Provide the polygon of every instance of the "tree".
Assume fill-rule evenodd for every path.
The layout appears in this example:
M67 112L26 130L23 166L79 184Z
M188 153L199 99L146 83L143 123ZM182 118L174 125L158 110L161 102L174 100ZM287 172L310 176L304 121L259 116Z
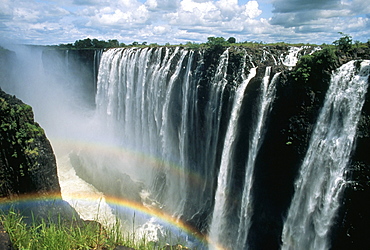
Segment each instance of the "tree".
M108 40L108 45L110 48L119 47L119 41L116 39L112 39L114 40Z
M207 44L211 46L224 46L226 45L226 41L225 38L221 37L209 37L208 36L207 41L208 39Z
M210 54L220 54L224 51L225 47L229 45L229 43L224 39L226 38L220 37L207 37L208 40L206 44L208 47L207 49Z
M236 39L233 37L229 37L227 41L227 42L232 43L236 43Z
M92 47L92 42L90 38L87 38L83 40L79 40L75 41L74 46L74 47L79 48L88 48Z
M337 46L339 50L346 53L350 51L352 48L352 37L350 35L346 34L342 33L344 32L340 32L338 33L342 35L342 37L332 43Z

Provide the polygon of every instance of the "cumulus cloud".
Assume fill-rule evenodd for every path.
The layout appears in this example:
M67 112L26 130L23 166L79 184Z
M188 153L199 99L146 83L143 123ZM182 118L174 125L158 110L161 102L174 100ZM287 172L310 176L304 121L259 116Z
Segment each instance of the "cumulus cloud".
M251 19L257 18L262 12L260 9L257 1L250 1L243 5L239 5L237 0L205 1L183 0L176 12L170 13L165 16L170 24L189 31L206 33L212 31L211 33L221 36L225 33L230 33L233 31L240 33L244 31L246 26L245 24L249 24ZM260 21L257 22L261 25Z
M124 29L131 28L136 25L145 23L148 19L148 12L145 6L141 5L142 6L128 8L124 6L110 7L106 7L99 9L94 9L91 16L89 16L89 20L86 25L91 27L95 26L116 27L121 27Z
M209 36L237 37L237 41L257 41L276 42L280 41L295 42L309 41L314 42L322 41L339 31L347 32L354 31L357 36L365 37L369 35L369 21L370 5L368 0L273 0L269 1L253 0L240 1L236 0L81 0L52 0L48 1L28 0L0 0L0 38L4 37L11 38L24 43L56 44L71 42L88 37L107 40L117 39L125 43L148 41L163 44L167 42L174 43L181 43L189 41L205 42ZM273 13L267 12L272 9Z

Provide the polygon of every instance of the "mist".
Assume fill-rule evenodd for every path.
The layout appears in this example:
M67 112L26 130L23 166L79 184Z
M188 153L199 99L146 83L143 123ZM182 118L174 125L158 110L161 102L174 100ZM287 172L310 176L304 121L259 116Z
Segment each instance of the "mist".
M97 219L97 213L99 213L100 222L106 225L115 220L110 207L106 204L86 202L82 200L77 201L72 197L76 197L82 193L87 194L100 200L104 197L95 187L83 180L77 175L71 162L71 155L78 156L82 159L90 159L88 168L94 173L94 169L111 157L90 146L98 144L115 145L112 134L101 119L95 114L94 93L94 82L91 77L86 77L91 70L85 67L72 57L65 56L68 51L51 50L45 46L12 45L6 44L2 46L12 52L11 57L7 58L6 67L0 71L6 73L0 83L0 87L7 93L15 96L32 107L36 121L44 130L52 145L57 161L59 182L61 187L63 199L70 203L80 215L84 219L92 220ZM119 160L110 159L110 165L114 161L116 168L119 168Z
M12 45L5 47L16 53L8 63L10 75L6 81L1 82L0 87L9 94L14 95L33 108L35 119L42 127L51 143L57 158L58 172L62 193L66 197L78 195L83 192L90 192L95 196L104 197L96 188L103 190L106 194L134 201L141 202L141 193L144 189L143 178L149 179L148 171L138 171L138 164L144 165L143 160L139 154L121 148L120 138L117 134L117 127L109 125L96 111L95 104L95 89L96 79L92 79L91 75L92 69L84 67L69 51L55 50L42 46ZM80 205L73 204L83 219L95 219L96 213L101 208L82 207L79 200ZM80 181L80 176L84 179L85 183ZM106 186L111 186L107 191ZM75 201L69 200L71 204ZM108 217L113 217L110 213Z
M88 139L93 137L97 138L96 127L99 123L94 117L94 106L88 102L81 83L81 79L77 79L76 74L70 74L66 65L58 64L58 62L64 62L65 58L57 54L53 54L53 66L50 61L46 66L43 57L44 51L50 49L43 46L13 45L5 45L4 47L15 52L15 55L9 63L10 78L5 82L1 82L0 87L9 94L14 95L33 108L35 119L45 131L50 140L63 138L77 140Z

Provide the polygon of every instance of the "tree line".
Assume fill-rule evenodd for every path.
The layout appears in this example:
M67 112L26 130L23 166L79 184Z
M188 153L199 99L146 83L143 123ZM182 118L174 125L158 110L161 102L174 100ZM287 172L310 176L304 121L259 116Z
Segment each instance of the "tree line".
M160 46L156 43L149 44L145 42L140 43L135 41L130 44L120 43L117 39L107 40L109 41L95 39L85 38L87 39L77 40L73 43L64 44L60 44L59 47L63 48L74 49L72 48L78 49L111 48L131 46ZM263 42L255 42L251 41L237 42L234 37L229 37L227 40L223 37L208 37L207 42L203 43L188 42L184 44L179 44L179 45L195 49L204 47L213 48L217 48L236 45L247 46L253 46L284 45L289 45L288 43L282 42L271 44L267 44ZM366 43L362 43L358 41L353 41L351 36L340 32L339 33L342 37L332 43L340 50L343 51L350 51L354 47L366 46L370 47L370 38ZM170 46L170 44L166 42L165 46ZM297 45L303 45L302 43ZM327 44L323 44L324 46Z
M62 48L66 48L71 49L73 48L78 49L82 49L107 48L111 48L131 46L159 46L158 44L154 43L149 44L145 42L140 43L135 41L130 44L126 45L125 43L120 43L117 39L107 40L109 41L95 39L85 38L87 39L77 40L74 43L62 44L57 45ZM230 38L226 40L225 38L221 37L208 37L208 41L204 44L211 46L226 46L231 44L236 43L236 39L234 37L230 37ZM193 45L199 45L195 43L188 42L186 45L192 44ZM166 42L165 46L169 46L171 44L167 43Z

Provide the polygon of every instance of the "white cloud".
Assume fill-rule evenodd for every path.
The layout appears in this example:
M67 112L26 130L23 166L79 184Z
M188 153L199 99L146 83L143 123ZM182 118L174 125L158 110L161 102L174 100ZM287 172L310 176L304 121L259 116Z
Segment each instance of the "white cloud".
M37 21L38 19L39 21L40 12L37 10L28 9L22 8L15 8L13 12L15 22L16 21L26 22L30 22L32 23Z
M0 0L0 38L4 37L13 38L20 42L50 44L56 44L70 42L88 37L107 40L112 39L117 39L127 44L135 41L153 43L183 43L188 41L205 42L209 36L235 37L239 41L261 41L272 42L276 41L309 42L330 42L338 38L338 30L352 35L356 39L367 40L369 36L370 24L370 7L369 0L271 0L275 11L271 15L264 13L268 1L252 0L248 1L228 0L108 0L51 0L47 1L29 0Z
M245 26L244 24L249 22L250 20L258 17L262 12L259 8L258 1L250 1L241 7L236 0L203 1L183 0L180 5L180 8L175 12L165 15L171 25L177 26L181 29L203 31L204 33L210 29L215 33L219 35L223 35L223 27L227 33L233 30L239 32L243 31Z
M147 0L145 4L148 8L149 9L153 10L154 9L158 7L158 2L155 0Z
M91 6L82 10L77 13L83 18L87 19L86 26L100 30L104 28L120 29L125 30L137 27L141 25L146 25L149 21L149 12L146 6L134 0L120 0L109 6L104 7L96 6Z
M153 35L165 34L166 33L170 31L171 29L170 30L169 26L154 26L153 29Z
M250 1L244 6L244 10L242 14L250 18L255 18L262 14L262 12L259 8L258 2L256 1Z

